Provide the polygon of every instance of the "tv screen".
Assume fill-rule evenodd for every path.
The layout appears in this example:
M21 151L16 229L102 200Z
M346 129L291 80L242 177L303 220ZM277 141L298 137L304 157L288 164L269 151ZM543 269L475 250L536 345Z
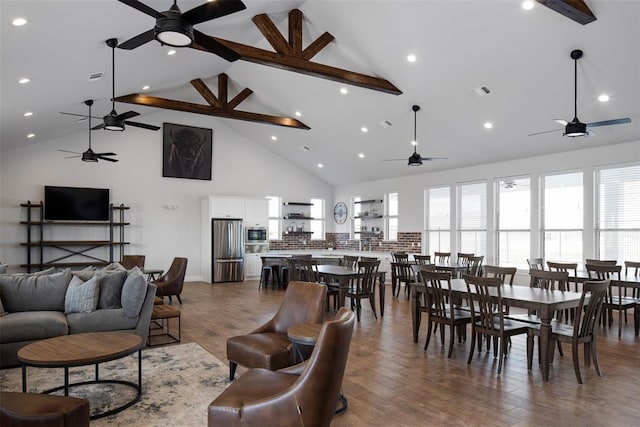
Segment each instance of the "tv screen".
M104 189L69 187L45 186L44 203L44 219L51 221L108 221L110 210L109 189Z

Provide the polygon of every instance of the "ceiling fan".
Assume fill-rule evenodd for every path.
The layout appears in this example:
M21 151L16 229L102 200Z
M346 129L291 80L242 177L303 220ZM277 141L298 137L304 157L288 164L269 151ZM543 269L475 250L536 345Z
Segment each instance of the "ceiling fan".
M125 124L132 126L155 131L159 130L160 126L151 125L143 123L130 121L130 118L140 115L141 114L134 111L130 111L120 114L117 113L115 109L115 48L117 45L117 39L111 38L106 41L106 43L112 50L112 109L110 113L102 117L92 117L102 119L103 123L92 128L93 130L102 129L113 131L125 131ZM77 116L85 118L88 116L72 113L60 112L61 114Z
M229 61L234 61L241 58L236 52L195 29L193 25L231 14L246 9L246 7L241 0L220 0L205 3L186 12L182 13L175 0L169 10L162 12L157 11L137 0L118 0L121 2L156 19L155 27L126 41L118 46L122 49L131 50L149 42L155 38L163 45L168 45L174 47L189 47L213 53Z
M93 104L93 100L87 100L83 102L89 107L88 121L89 123L89 148L85 152L81 153L65 150L57 150L59 151L68 153L77 154L76 156L70 156L65 158L74 158L81 157L82 161L87 162L98 162L98 160L103 160L112 162L116 162L119 160L110 158L109 156L114 156L118 154L110 152L104 153L96 153L92 150L91 143L91 117L91 107Z
M448 160L448 157L423 157L417 153L417 113L420 109L420 106L416 105L413 105L412 109L414 113L414 138L412 142L414 148L414 152L409 156L408 161L408 166L419 166L423 164L423 161L440 160ZM406 159L386 159L382 161L402 161Z
M571 52L570 56L574 61L574 118L570 121L559 119L555 119L556 122L564 126L564 131L563 136L572 137L578 137L587 136L590 134L596 134L590 129L594 127L631 123L631 118L623 118L587 123L583 123L578 119L577 112L577 65L578 59L582 58L583 54L582 50L576 49ZM552 130L534 133L527 135L531 136L558 131L559 129Z

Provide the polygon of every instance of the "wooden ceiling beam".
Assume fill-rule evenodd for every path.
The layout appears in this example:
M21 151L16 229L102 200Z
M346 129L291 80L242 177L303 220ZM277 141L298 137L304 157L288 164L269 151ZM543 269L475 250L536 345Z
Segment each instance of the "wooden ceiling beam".
M232 110L236 107L248 97L252 94L254 94L252 90L248 88L245 88L230 101L226 104L226 108Z
M192 85L207 102L212 106L218 108L222 108L222 104L220 101L211 91L206 85L202 79L198 78L193 80L190 82Z
M539 3L583 25L587 24L596 20L597 19L586 3L582 0L535 0Z
M222 103L223 109L227 105L228 101L228 77L226 73L222 73L218 75L218 97Z
M254 47L227 40L209 36L214 41L220 43L240 55L240 59L247 61L321 78L397 95L403 94L397 87L387 80L322 64L312 62L309 60L335 39L327 31L311 43L307 48L303 50L303 13L298 9L294 9L289 12L289 25L288 42L267 14L260 14L253 17L253 22L273 48L275 52Z

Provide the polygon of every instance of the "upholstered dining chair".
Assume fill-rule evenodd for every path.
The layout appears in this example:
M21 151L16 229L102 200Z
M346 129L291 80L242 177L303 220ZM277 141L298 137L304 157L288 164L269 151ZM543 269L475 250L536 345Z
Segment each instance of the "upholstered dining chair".
M441 345L444 346L445 326L449 326L450 332L450 337L447 357L451 359L455 337L455 333L458 329L458 341L461 342L466 338L466 325L471 323L472 319L470 311L457 309L451 294L451 272L438 272L421 269L420 273L422 281L425 285L427 298L428 326L424 350L427 350L430 342L434 324L440 324Z
M584 357L586 367L593 360L597 375L602 376L598 360L596 342L597 329L595 326L601 316L601 312L609 285L609 280L596 281L588 279L583 285L583 289L579 307L585 307L585 299L589 298L585 308L576 312L573 325L568 325L552 320L552 331L551 338L559 343L563 342L571 344L574 369L578 383L582 384L579 362L578 349L580 344L584 344ZM534 344L533 335L539 335L539 325L532 325L528 336L527 355L528 370L531 370Z
M326 286L318 283L291 281L287 287L282 303L273 317L264 324L246 335L235 336L227 339L227 355L230 365L230 379L233 380L237 366L241 365L250 368L263 368L271 370L276 370L290 366L292 362L292 345L286 333L289 327L298 324L322 323L326 297Z
M208 427L222 426L226 427L243 426L289 426L326 427L330 425L336 410L336 404L339 398L354 327L354 313L342 306L333 321L324 322L310 358L302 363L276 371L258 368L249 370L231 385L208 406Z
M129 270L136 266L143 270L145 262L145 255L123 255L120 263L125 269Z
M476 336L478 340L478 352L482 347L481 336L493 337L494 357L499 357L497 374L501 373L504 356L507 352L508 338L515 335L528 333L529 323L509 319L505 317L501 293L502 281L496 277L490 278L477 276L463 275L467 286L468 297L471 302L471 317L476 320L472 322L472 329L471 346L467 363L471 364L475 348Z
M187 267L187 258L175 257L168 271L156 280L152 281L157 287L156 295L162 298L167 295L171 304L172 301L172 296L176 296L180 304L182 304L181 296L180 295L182 291Z

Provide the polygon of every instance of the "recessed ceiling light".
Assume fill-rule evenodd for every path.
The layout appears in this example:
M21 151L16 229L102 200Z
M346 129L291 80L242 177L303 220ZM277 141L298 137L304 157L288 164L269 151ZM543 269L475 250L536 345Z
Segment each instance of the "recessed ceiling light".
M601 94L598 98L599 101L602 102L607 102L611 99L610 98L607 94Z
M363 153L359 153L358 156L360 158L365 158L365 154Z
M299 111L297 111L294 113L296 117L301 117L302 115L303 114Z
M23 84L29 83L30 81L30 79L26 77L24 77L20 79L19 78L18 83Z
M368 132L368 128L366 127L361 127L361 131L364 133Z
M534 6L534 1L530 0L524 0L522 4L522 8L526 10L531 10Z
M278 137L277 139L277 136L273 135L272 137L271 135L271 140L276 141L277 141Z
M485 122L483 126L484 126L485 129L491 129L493 126L494 125L490 122Z
M175 49L171 49L167 51L167 55L171 56L176 54L176 50Z
M17 26L22 26L26 24L27 22L27 20L25 18L19 17L17 18L16 18L12 21L12 25Z
M411 63L412 63L416 62L416 58L417 59L415 55L411 54L410 53L407 57L407 61Z
M317 167L319 168L323 168L324 165L322 163L318 163Z
M33 115L33 112L27 111L29 112L25 112L24 115L25 117L29 117Z
M35 134L33 133L29 133L27 136L27 138L34 138L35 136Z
M150 89L150 86L148 85L144 85L142 88L142 90L146 90Z
M413 140L411 141L411 145L416 146L417 146L418 142L417 144L417 141Z
M346 94L348 93L348 89L344 87L343 86L340 90L341 95L342 94Z

